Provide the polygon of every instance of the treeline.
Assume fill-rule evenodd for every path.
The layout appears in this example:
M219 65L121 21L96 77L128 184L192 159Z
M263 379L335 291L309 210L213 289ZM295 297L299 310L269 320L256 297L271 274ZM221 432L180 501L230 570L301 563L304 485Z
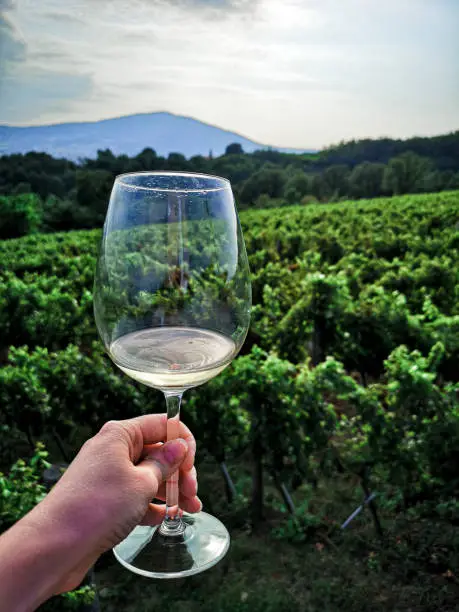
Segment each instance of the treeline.
M321 157L325 164L345 164L354 166L365 161L387 163L392 158L409 151L432 160L436 168L440 170L447 170L455 172L459 171L459 131L448 134L432 137L416 137L405 140L385 138L377 139L352 140L328 148L322 152Z
M86 159L77 164L64 159L56 159L44 153L33 152L0 157L0 238L11 238L39 231L57 231L98 227L103 223L111 187L115 176L125 172L152 170L201 172L219 175L230 178L240 209L274 207L295 203L331 202L412 193L434 192L459 189L459 131L445 136L398 141L388 139L345 142L316 154L293 155L268 150L245 154L239 144L229 144L224 155L217 157L194 156L188 159L179 153L172 153L167 157L158 156L153 148L147 148L133 158L125 155L116 156L109 150L99 151L95 159Z

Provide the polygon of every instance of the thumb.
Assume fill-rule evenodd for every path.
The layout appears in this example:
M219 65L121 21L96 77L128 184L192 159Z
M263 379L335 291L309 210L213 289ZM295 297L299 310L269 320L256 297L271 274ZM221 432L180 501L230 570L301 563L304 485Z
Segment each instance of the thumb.
M161 483L166 480L176 472L182 463L186 456L188 451L188 446L185 440L180 438L167 442L158 448L152 449L136 467L147 470L155 478L155 483L153 495L155 495Z

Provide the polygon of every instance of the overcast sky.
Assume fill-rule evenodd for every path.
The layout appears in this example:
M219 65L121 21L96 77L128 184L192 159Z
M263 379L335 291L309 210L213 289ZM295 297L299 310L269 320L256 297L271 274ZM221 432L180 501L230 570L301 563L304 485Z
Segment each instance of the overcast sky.
M265 144L298 147L317 147L356 137L429 135L459 129L459 0L0 0L0 122L18 125L94 120L141 112L164 110L190 116L232 130Z

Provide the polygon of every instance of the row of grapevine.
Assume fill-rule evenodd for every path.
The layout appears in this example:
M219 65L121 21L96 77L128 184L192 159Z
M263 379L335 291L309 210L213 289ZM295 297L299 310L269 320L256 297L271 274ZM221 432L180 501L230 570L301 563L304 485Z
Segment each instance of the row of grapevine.
M218 463L224 462L229 455L250 450L254 470L253 511L258 520L263 512L263 472L277 476L294 488L297 480L316 481L321 475L334 472L336 457L347 470L361 477L369 467L378 481L396 486L405 504L424 496L441 499L459 484L456 467L459 444L459 383L439 383L438 370L444 355L444 346L438 342L426 356L402 346L394 350L386 361L382 381L365 387L347 373L340 362L330 357L314 368L306 363L297 365L256 348L236 361L234 366L202 389L189 394L184 403L184 417L195 431L198 441ZM123 418L159 409L162 404L159 396L131 384L108 367L98 349L89 357L71 345L61 352L50 353L45 349L11 349L8 365L0 369L0 394L3 428L10 433L10 444L16 432L22 433L34 445L37 438L56 436L69 452L80 445L85 436L95 432L107 418Z
M253 324L242 356L217 379L185 396L184 419L191 425L202 447L220 464L236 453L247 452L252 458L254 520L263 514L263 480L265 473L294 489L300 481L316 482L321 475L344 469L360 477L366 488L372 479L382 489L390 482L403 502L433 495L446 497L457 489L453 468L459 443L458 380L456 369L459 351L459 192L350 203L247 212L241 215L253 274L254 302ZM3 332L0 348L0 426L9 436L3 436L2 462L8 461L19 439L33 446L38 439L49 439L68 457L108 418L121 418L162 408L160 395L135 385L111 366L98 341L92 314L92 282L100 231L34 236L0 243L0 321ZM136 266L155 266L152 242L144 239ZM148 309L148 300L138 306Z

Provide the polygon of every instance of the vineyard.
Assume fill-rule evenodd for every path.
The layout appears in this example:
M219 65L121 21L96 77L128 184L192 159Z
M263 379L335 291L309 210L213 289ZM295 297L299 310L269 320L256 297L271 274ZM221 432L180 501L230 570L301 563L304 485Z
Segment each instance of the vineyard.
M215 380L184 395L183 418L197 436L202 498L232 529L234 543L221 585L215 573L184 586L181 596L162 584L140 604L145 583L103 562L100 572L102 610L151 610L150 605L174 601L177 610L254 612L287 609L292 603L302 610L455 610L459 595L459 370L459 195L458 191L242 212L241 218L252 274L254 305L251 328L240 357ZM53 463L69 463L84 440L108 421L164 409L162 394L135 384L116 370L105 355L93 320L92 287L100 230L34 235L0 242L0 470L11 475L0 478L0 531L19 518L15 512L22 486L29 486L24 512L44 491L31 483L46 454L41 447L30 463L15 463L19 457L30 458L41 441ZM279 556L267 565L262 553Z

